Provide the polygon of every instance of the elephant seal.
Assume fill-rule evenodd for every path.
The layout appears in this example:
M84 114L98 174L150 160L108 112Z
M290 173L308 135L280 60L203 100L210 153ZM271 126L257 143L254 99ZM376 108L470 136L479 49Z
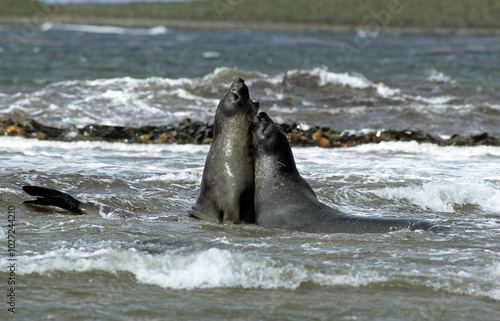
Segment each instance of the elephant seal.
M255 222L254 203L254 179L253 160L251 148L252 127L254 118L258 112L259 102L250 100L249 91L242 78L236 78L219 103L215 115L213 139L205 163L199 195L195 204L190 214L197 218L224 223L224 224L246 222L251 223Z
M256 117L253 138L253 143L255 150L254 160L255 182L255 207L256 223L261 226L288 229L297 231L319 233L381 233L404 229L416 230L417 229L430 230L435 226L428 222L416 220L363 217L346 214L329 207L318 200L315 193L311 187L301 176L297 170L292 151L287 137L281 128L265 113L261 112Z

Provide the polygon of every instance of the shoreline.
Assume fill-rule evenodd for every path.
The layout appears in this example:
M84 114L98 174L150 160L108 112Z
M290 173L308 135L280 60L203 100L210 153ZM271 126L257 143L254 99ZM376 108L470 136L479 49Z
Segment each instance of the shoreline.
M89 125L82 127L58 128L44 125L32 119L22 120L2 119L0 123L0 136L14 136L41 140L73 142L78 141L98 141L145 144L210 144L213 137L213 123L209 122L193 121L186 119L175 125L133 127L101 125ZM340 132L327 127L313 126L305 131L295 123L289 124L279 124L283 129L293 147L305 147L342 148L368 144L377 144L381 142L398 141L408 142L413 141L420 143L429 143L441 146L500 146L500 137L496 137L486 133L474 135L453 135L448 138L444 138L418 130L387 130L365 133L349 134L345 132Z
M194 21L190 20L119 18L81 17L67 16L58 16L38 21L25 17L16 17L0 16L0 26L40 27L45 23L50 22L64 24L110 26L133 28L150 28L161 26L172 29L193 29L226 30L254 30L271 31L294 32L318 32L341 33L356 33L363 29L363 25L356 26L321 24L283 23L241 23L233 21ZM380 34L418 34L441 35L487 35L500 36L500 29L444 28L399 27L385 27L380 30Z

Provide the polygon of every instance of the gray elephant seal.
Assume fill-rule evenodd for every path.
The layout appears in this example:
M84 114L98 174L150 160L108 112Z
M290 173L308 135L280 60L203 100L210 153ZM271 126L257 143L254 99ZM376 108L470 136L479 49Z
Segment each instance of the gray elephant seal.
M247 222L251 223L255 221L254 206L254 180L253 159L251 149L251 133L253 121L259 106L258 101L252 101L249 96L249 90L242 79L237 78L231 85L219 103L215 115L213 140L206 160L202 178L201 187L198 198L190 214L197 218L224 223L234 223Z
M281 127L277 126L265 112L257 114L253 137L253 142L255 150L254 165L255 169L255 205L256 223L261 226L287 229L304 232L325 233L381 233L404 229L414 230L418 229L429 230L434 227L431 223L417 220L373 218L349 215L331 208L319 201L310 185L302 178L297 169L289 142Z

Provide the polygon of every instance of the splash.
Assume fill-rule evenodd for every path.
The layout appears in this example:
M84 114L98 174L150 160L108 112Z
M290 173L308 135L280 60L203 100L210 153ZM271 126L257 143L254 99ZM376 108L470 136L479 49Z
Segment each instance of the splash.
M445 212L452 213L458 208L470 205L477 206L486 211L494 213L500 212L500 190L488 183L447 180L443 181L425 183L421 186L417 186L396 188L387 188L373 192L378 196L393 200L407 200L423 208L439 212Z
M22 256L18 258L20 268L18 273L22 275L37 273L44 275L49 275L57 271L68 272L85 272L98 270L113 273L126 271L134 275L138 282L157 285L166 288L182 289L191 290L197 288L281 288L296 289L303 281L308 279L307 273L303 267L296 267L289 264L283 265L273 260L258 257L251 255L213 248L189 255L152 255L133 250L117 250L109 248L104 248L90 252L79 249L65 249L50 251L46 253L32 256Z
M398 88L384 82L371 79L360 73L336 72L324 67L308 69L291 70L273 75L260 72L218 66L211 72L200 77L163 78L153 77L138 79L129 77L86 80L70 80L50 84L33 92L0 95L0 117L15 119L34 119L48 126L63 127L75 126L82 127L91 124L139 127L149 125L153 126L179 123L187 118L198 122L212 119L219 100L235 77L242 77L251 88L252 96L262 101L262 110L268 108L277 120L283 122L299 122L303 124L333 127L338 130L360 130L364 128L416 129L448 135L470 133L479 133L487 131L494 136L499 128L493 126L498 115L496 105L478 106L465 102L459 88L438 95L421 92L407 88L408 84ZM471 114L477 115L475 126L470 125Z

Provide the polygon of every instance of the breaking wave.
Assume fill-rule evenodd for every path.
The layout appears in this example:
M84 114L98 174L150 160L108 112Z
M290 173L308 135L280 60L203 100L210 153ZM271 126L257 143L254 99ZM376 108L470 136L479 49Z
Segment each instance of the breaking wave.
M297 263L282 263L274 259L258 257L254 255L213 248L185 255L177 254L162 254L154 255L133 249L121 249L103 248L91 251L71 248L49 251L43 254L27 255L18 256L18 273L22 275L37 274L49 276L56 272L77 273L96 271L102 271L114 274L118 272L130 272L139 283L155 285L165 288L190 290L202 288L229 288L296 289L306 283L322 286L347 286L360 287L369 285L398 283L404 281L415 286L420 286L462 294L485 296L495 299L500 299L496 286L500 280L498 264L492 265L482 278L485 283L490 282L487 287L480 284L468 284L469 272L446 268L432 276L425 271L392 271L382 272L356 265L345 267L336 266L319 270L312 269ZM5 265L7 260L0 257L0 264Z
M175 124L187 118L204 121L212 119L219 100L235 77L244 78L250 87L251 97L261 100L261 110L267 111L280 122L295 122L307 125L329 126L338 130L389 129L418 129L448 135L459 133L463 134L465 128L469 133L488 132L492 134L498 133L498 126L493 126L500 118L500 110L497 105L478 105L469 103L459 87L438 94L413 89L410 83L398 87L380 80L372 80L361 74L335 72L323 67L301 70L292 70L274 75L253 71L247 71L224 67L220 67L202 77L184 78L166 78L154 77L138 79L128 77L107 79L81 80L71 80L50 84L34 92L9 94L0 96L0 117L16 119L35 119L45 124L59 127L95 125L136 126ZM445 76L436 72L423 82L429 87L449 86ZM418 80L413 86L421 89L423 80ZM472 127L470 122L472 115L476 118Z
M65 24L61 24L50 22L48 22L40 26L40 30L45 31L56 30L60 31L83 32L90 33L113 34L129 35L146 36L150 35L150 36L166 34L170 31L163 26L158 26L150 28L128 28L112 26L83 25Z
M500 213L500 190L489 184L481 182L465 182L442 181L438 182L433 182L425 183L421 186L414 187L388 188L383 189L374 193L381 197L398 200L405 199L423 208L438 212L453 212L458 208L466 206L479 206L482 210L494 213Z

